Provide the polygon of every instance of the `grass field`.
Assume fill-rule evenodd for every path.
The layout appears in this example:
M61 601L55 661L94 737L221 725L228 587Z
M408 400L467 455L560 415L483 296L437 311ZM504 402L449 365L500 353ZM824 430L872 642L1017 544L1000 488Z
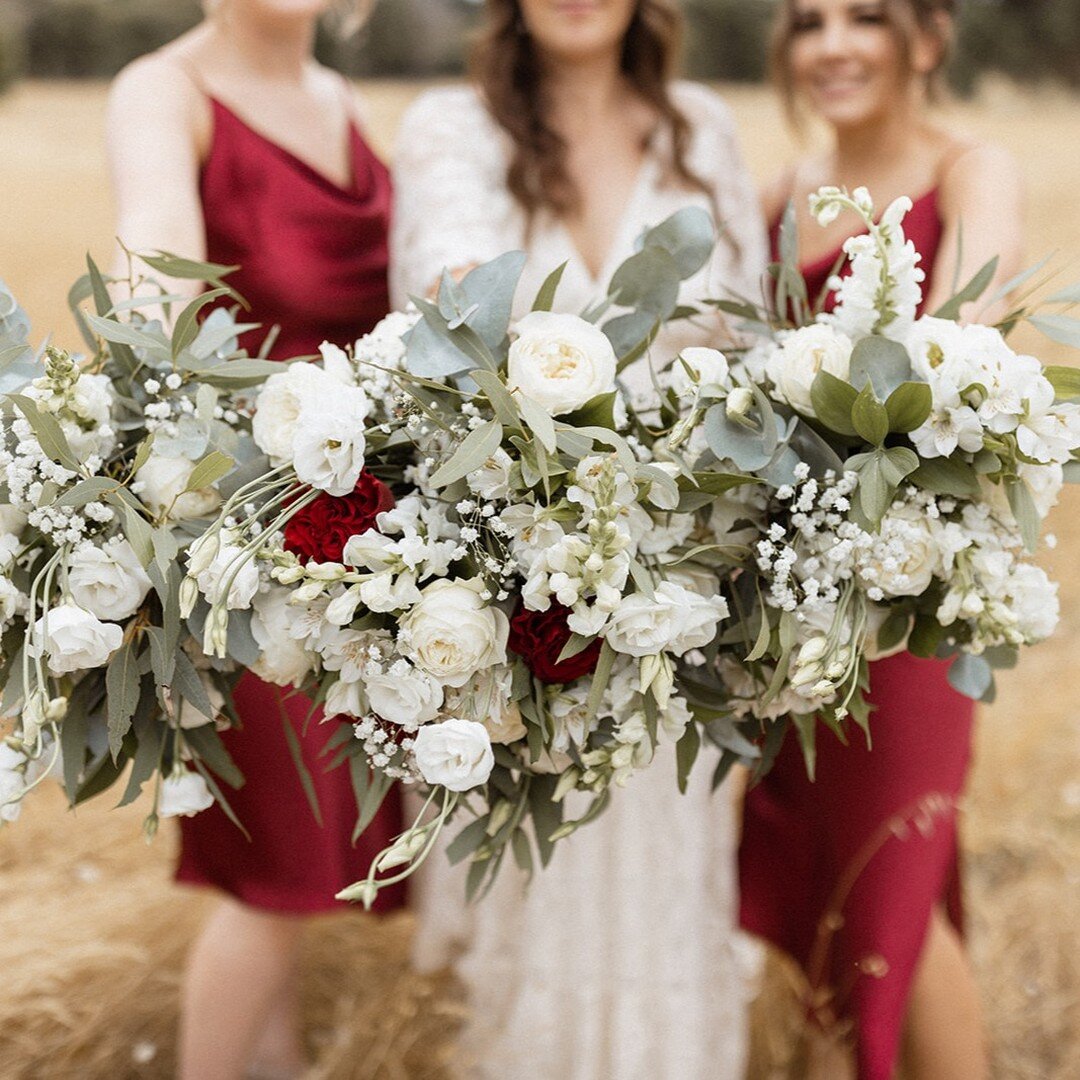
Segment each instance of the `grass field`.
M0 836L0 1077L51 1080L170 1076L177 983L182 952L205 908L205 899L174 889L167 881L172 839L165 835L148 849L139 837L139 811L81 810L79 829L62 822L63 802L50 791L31 802L18 825ZM1000 680L998 701L981 713L977 755L964 832L970 903L970 942L982 987L997 1079L1004 1080L1069 1080L1080 1075L1080 744L1075 658L1080 647L1080 492L1070 491L1053 519L1059 543L1044 559L1061 582L1063 616L1060 634ZM88 250L107 263L111 246L111 210L102 143L104 87L96 84L29 84L0 100L0 273L27 307L39 339L50 331L61 345L76 343L64 296ZM462 1012L447 979L418 977L407 970L408 916L375 923L360 915L315 925L305 972L305 1006L318 1078L419 1078L448 1076L454 1026ZM951 108L948 122L1009 147L1021 161L1030 186L1029 255L1032 260L1055 249L1072 260L1072 277L1080 277L1080 103L1051 93L1034 97L997 85L972 104ZM729 94L753 171L764 178L793 152L776 106L764 91L736 89ZM754 1078L782 1077L790 1042L777 972L768 977L755 1021ZM418 87L374 84L369 89L375 146L388 153L396 121ZM1073 362L1066 352L1028 335L1023 343L1055 362Z

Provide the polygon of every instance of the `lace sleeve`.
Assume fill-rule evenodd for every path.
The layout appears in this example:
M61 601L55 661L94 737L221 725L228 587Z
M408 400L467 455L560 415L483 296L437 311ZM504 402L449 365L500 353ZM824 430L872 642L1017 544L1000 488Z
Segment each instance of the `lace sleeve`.
M700 177L710 185L716 207L721 234L710 270L711 295L729 295L733 293L756 300L760 297L760 281L768 263L767 234L756 187L743 158L734 121L729 108L720 96L703 86L680 82L677 89L680 107L691 122L695 135L691 164Z
M454 269L489 260L515 246L507 235L507 196L505 192L505 158L500 133L474 92L466 87L428 92L411 105L400 126L394 162L395 209L391 235L391 294L394 307L402 307L410 295L427 295L445 267Z

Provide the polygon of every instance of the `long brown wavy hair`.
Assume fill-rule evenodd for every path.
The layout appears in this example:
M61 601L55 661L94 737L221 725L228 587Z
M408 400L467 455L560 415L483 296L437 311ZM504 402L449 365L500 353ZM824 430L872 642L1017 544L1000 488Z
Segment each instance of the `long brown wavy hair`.
M901 50L902 59L909 68L917 34L926 31L936 38L940 46L940 55L937 68L927 76L927 89L932 97L940 91L943 71L949 61L953 37L954 20L960 5L960 0L884 0L884 10ZM790 68L790 49L797 30L797 13L795 0L783 0L773 30L770 61L773 79L783 99L789 115L793 120L798 121L797 96Z
M580 194L568 172L566 141L553 127L548 117L540 58L524 26L518 0L487 0L485 21L472 51L472 75L492 116L511 138L513 147L507 178L508 189L530 219L540 210L549 210L562 217L580 210ZM688 188L709 193L708 185L691 170L687 160L692 134L689 122L674 103L669 89L677 68L684 23L675 0L640 0L623 41L621 70L641 99L653 109L670 137L671 157L667 167L672 180Z

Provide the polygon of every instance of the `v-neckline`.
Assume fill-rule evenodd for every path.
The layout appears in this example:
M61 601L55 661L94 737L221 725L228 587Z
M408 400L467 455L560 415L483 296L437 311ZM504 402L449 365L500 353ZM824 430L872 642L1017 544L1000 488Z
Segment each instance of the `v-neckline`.
M581 250L575 241L570 231L561 219L556 219L556 226L561 233L573 262L577 263L592 289L600 288L615 270L613 264L617 258L621 263L627 242L633 239L626 234L633 228L633 213L641 202L645 188L655 165L655 157L650 148L646 151L620 217L598 271L594 274Z
M337 195L344 198L357 198L360 194L360 179L357 173L357 155L355 151L356 142L361 138L351 117L347 117L347 138L349 154L350 176L349 187L344 186L320 171L304 159L255 127L224 102L212 95L208 96L213 105L225 113L234 121L276 153L279 157L288 162L307 176Z

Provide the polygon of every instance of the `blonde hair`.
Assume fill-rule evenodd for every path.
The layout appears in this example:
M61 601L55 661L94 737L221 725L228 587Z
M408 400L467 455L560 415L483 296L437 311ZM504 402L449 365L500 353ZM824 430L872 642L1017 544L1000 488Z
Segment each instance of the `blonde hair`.
M960 0L885 0L885 13L901 50L901 55L910 77L914 76L911 66L917 33L930 33L941 48L936 68L926 75L926 86L932 100L940 93L943 81L942 74L950 58L954 38L953 24ZM797 95L790 67L790 51L796 30L795 0L783 0L773 28L770 53L770 68L773 81L780 93L790 120L797 125L799 120Z

